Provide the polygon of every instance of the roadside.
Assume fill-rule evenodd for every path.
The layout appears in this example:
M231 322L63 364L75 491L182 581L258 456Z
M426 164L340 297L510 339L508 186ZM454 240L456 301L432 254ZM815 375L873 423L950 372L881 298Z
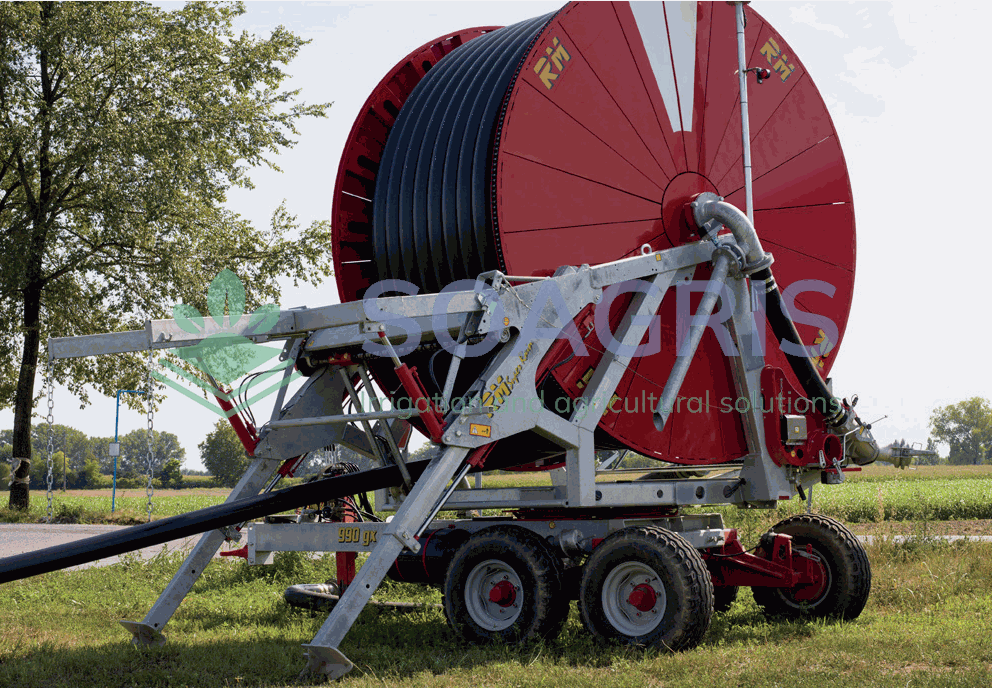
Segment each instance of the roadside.
M19 523L21 524L0 524L0 559L51 547L65 545L78 540L124 529L129 526L111 525L96 525L92 524L78 525ZM135 554L145 560L153 558L164 550L173 551L191 549L203 535L197 535L142 549L128 556ZM68 571L98 566L104 566L120 562L121 556L114 556L72 567Z

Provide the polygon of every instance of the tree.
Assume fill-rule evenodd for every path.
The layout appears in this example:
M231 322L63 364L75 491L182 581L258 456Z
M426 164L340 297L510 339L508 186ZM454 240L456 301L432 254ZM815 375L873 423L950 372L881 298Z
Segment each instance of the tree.
M32 453L37 454L43 454L47 459L49 433L51 436L53 452L62 452L66 460L67 468L73 470L78 470L82 468L86 454L91 448L91 439L80 430L60 424L53 424L50 429L47 423L37 423L32 427L31 436ZM61 463L59 468L61 472Z
M294 144L295 124L303 116L324 116L328 106L296 103L298 92L282 90L285 66L305 43L281 26L265 39L233 32L232 21L245 11L243 5L194 2L172 12L141 2L101 3L26 2L0 4L0 324L0 408L14 405L13 454L20 461L31 461L30 426L40 345L46 338L141 328L143 319L167 317L179 300L205 311L206 286L222 268L235 268L245 285L250 309L278 296L277 276L318 283L329 271L329 223L314 223L296 238L297 220L282 205L274 212L270 229L260 230L222 206L230 186L251 187L248 169L263 163L275 168L270 156ZM109 396L119 388L140 389L142 359L134 354L73 360L54 367L54 377L86 402L87 383ZM25 490L13 506L27 508Z
M225 486L234 486L248 467L249 459L243 446L227 419L221 419L215 424L214 428L198 446L202 460L207 469L217 482Z
M79 474L77 487L94 489L100 487L101 483L98 458L89 450L84 457L84 464L82 469Z
M978 464L992 461L992 406L988 400L980 397L974 397L960 402L935 409L930 419L931 436L937 441L949 444L950 449L948 460L949 464Z
M0 485L5 485L10 478L11 472L12 448L10 444L4 444L0 439Z
M432 460L441 454L441 449L440 445L428 442L423 445L416 450L411 452L407 460L409 461Z
M135 479L146 475L148 471L149 447L147 430L137 429L120 437L120 455L118 459L118 475L125 479ZM185 459L185 451L181 446L177 436L171 433L152 430L151 461L153 475L159 475L169 461L174 460L181 462Z
M62 451L55 451L52 456L52 486L53 490L61 489L63 484L63 468L66 458ZM32 484L44 486L47 490L47 484L48 468L47 461L48 455L45 451L43 460L32 464L30 476Z
M163 467L160 476L161 483L163 488L171 488L178 489L182 487L183 478L182 475L181 464L178 459L172 458L167 461Z

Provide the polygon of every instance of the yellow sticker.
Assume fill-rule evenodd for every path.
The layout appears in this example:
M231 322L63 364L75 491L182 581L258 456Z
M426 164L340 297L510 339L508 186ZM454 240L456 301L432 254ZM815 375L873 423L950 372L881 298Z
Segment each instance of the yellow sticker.
M470 424L470 435L488 438L491 437L491 426L472 423L474 424Z
M508 317L504 317L504 327L509 326L510 322L510 320Z
M575 384L577 388L582 389L590 382L592 377L594 373L594 368L590 367L584 374L581 379L576 382Z

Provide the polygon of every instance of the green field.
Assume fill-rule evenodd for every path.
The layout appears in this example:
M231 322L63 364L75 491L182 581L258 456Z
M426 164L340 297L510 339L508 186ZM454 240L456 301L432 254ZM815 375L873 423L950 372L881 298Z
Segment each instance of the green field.
M891 521L928 521L992 519L992 466L926 467L908 470L872 466L859 473L851 473L842 485L818 486L814 491L814 510L848 523L877 523ZM53 493L53 515L64 522L113 523L138 523L146 521L147 498L143 489L117 490L116 513L110 514L111 490L77 490ZM156 490L153 499L153 518L172 516L220 503L226 498L228 491L222 489L194 488L181 490ZM736 527L753 523L770 524L789 515L805 511L805 504L795 498L780 504L777 510L766 512L743 512L733 507L705 508L723 513L729 526ZM550 484L547 473L498 473L485 475L485 486L535 485ZM32 491L31 511L25 515L0 508L0 521L43 521L48 510L44 491Z

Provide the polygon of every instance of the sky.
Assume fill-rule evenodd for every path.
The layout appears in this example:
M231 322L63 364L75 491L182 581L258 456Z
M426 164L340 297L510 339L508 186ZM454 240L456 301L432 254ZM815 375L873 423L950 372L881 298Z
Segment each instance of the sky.
M982 189L989 186L988 108L982 98L985 33L992 17L992 5L985 3L756 2L751 5L788 41L824 97L844 150L853 189L857 228L857 271L854 300L843 344L832 372L836 394L860 396L858 411L866 422L885 417L872 428L882 445L898 439L925 443L933 408L974 396L992 396L992 375L981 354L989 334L986 273L992 253L992 235L981 209ZM330 218L331 195L343 143L364 100L387 71L412 49L447 32L474 26L508 24L558 9L559 3L529 2L329 3L249 2L238 27L264 35L280 24L311 41L288 67L290 88L300 88L305 102L333 102L328 118L302 121L297 146L277 157L282 173L259 168L252 175L256 189L231 191L228 206L263 227L283 199L302 225ZM156 416L156 429L176 433L186 451L186 468L202 468L197 448L216 420L187 398L172 393ZM95 435L113 435L115 400L92 395L93 403L84 410L65 389L55 390L55 420ZM338 301L333 276L317 288L284 286L281 307L329 305ZM120 434L145 426L142 414L121 408ZM12 412L0 411L0 427L12 427ZM269 416L264 400L254 414Z

